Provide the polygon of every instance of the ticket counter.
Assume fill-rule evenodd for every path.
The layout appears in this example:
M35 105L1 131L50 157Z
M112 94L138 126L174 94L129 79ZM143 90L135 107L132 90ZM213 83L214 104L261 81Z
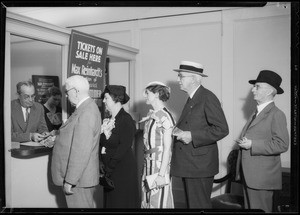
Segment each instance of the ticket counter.
M37 207L46 208L55 208L59 207L61 208L66 207L66 205L63 194L61 188L54 185L51 180L50 164L51 158L52 148L48 148L43 146L24 146L17 143L11 143L16 148L10 149L11 155L11 206L14 208L33 208ZM19 144L19 148L15 145Z
M57 186L52 183L51 172L51 160L52 148L48 148L44 146L33 146L23 145L19 143L12 142L11 157L11 208L65 208L67 207L64 195L63 196L62 188ZM97 208L102 208L103 204L102 200L103 190L99 184L95 193L94 201Z

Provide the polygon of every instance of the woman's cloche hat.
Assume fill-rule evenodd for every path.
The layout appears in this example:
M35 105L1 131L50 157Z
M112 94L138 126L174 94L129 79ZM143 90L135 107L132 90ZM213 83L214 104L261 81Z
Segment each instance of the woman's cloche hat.
M115 96L121 97L121 104L125 104L129 101L130 97L127 95L126 91L126 87L121 85L107 85L104 90L102 94L101 95L101 99L105 98L104 97L105 93L107 93L111 94Z
M272 71L268 70L261 70L256 80L249 80L250 85L251 84L254 84L258 82L260 82L267 83L272 86L277 90L277 94L281 94L285 91L280 87L281 81L282 83L282 78L276 73Z
M149 82L146 87L147 88L153 86L161 86L165 87L168 91L170 94L171 92L171 88L164 83L159 81L151 81L153 82Z
M181 61L179 68L180 69L175 69L172 71L181 72L188 72L200 75L204 77L208 77L207 75L203 73L203 66L200 64L195 62L187 61Z
M166 87L169 87L167 85L162 82L158 81L153 81L149 83L148 83L146 87L158 85Z

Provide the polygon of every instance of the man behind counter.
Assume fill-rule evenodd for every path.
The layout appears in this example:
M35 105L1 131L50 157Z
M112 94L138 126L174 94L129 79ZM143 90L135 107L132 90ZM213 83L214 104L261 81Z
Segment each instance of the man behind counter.
M20 82L16 85L17 89L18 99L11 101L11 140L14 142L26 142L31 141L38 142L44 139L49 136L48 130L44 116L44 109L41 104L34 101L35 95L35 90L34 86L31 81L24 81Z

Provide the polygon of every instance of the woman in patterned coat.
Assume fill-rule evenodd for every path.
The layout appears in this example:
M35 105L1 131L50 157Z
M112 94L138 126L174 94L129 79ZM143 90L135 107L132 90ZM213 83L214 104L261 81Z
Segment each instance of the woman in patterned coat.
M170 88L161 82L152 82L147 85L143 96L146 98L146 103L152 106L154 110L150 110L146 117L140 122L145 122L144 129L144 145L145 149L144 154L144 163L142 181L142 199L141 208L174 208L171 179L170 183L166 184L166 179L170 179L170 164L172 152L171 153L172 145L172 130L175 124L173 117L169 110L164 106L164 102L168 100L170 96ZM158 173L153 183L148 186L154 185L154 189L149 190L146 184L146 176L154 174L154 173Z

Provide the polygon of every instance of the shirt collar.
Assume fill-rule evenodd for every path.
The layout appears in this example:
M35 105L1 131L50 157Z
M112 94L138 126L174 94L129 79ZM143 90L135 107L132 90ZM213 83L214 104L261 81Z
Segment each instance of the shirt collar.
M27 112L26 111L27 108L26 108L22 106L21 107L23 112ZM28 106L28 112L30 112L31 108L29 107Z
M193 97L195 93L201 85L199 85L189 96L192 100L192 96Z
M266 102L257 106L257 112L258 110L257 115L269 104L273 102L273 100Z
M79 102L78 103L76 106L76 109L86 100L91 97L87 96L88 97L84 98Z

